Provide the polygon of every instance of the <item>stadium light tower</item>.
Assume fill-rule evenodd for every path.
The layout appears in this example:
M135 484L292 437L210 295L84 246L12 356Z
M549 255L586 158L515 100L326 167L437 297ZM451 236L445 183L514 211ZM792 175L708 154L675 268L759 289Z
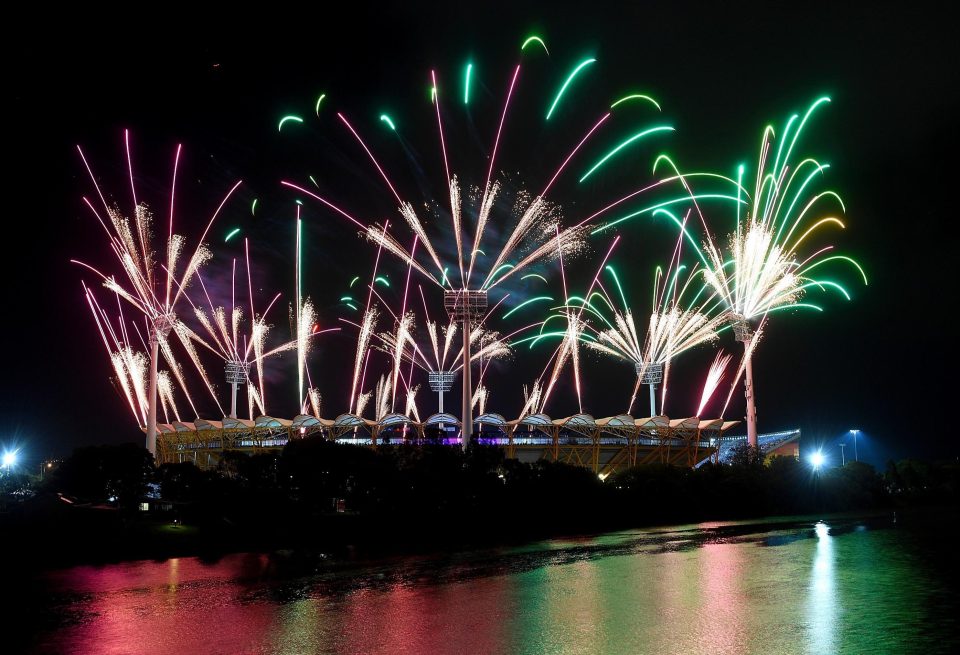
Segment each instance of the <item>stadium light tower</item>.
M227 383L231 385L231 409L229 417L237 419L237 398L238 386L248 382L250 363L241 361L234 359L228 359L225 364L225 373Z
M751 344L754 334L747 320L742 316L734 317L733 328L736 340L744 344L745 359L744 363L745 393L747 408L747 431L748 445L754 448L758 447L758 436L755 397L753 379Z
M663 364L659 363L650 363L645 369L641 363L637 362L635 366L637 374L641 377L641 384L647 384L649 389L650 413L651 417L657 416L655 392L657 384L662 383L663 375Z
M462 425L462 447L465 451L472 435L473 424L472 419L472 388L470 364L471 356L470 339L472 327L480 322L487 309L487 290L453 289L444 291L444 307L450 318L460 324L463 333L462 366L462 382L463 386L461 419Z
M449 392L451 389L455 375L454 371L432 370L428 374L428 379L431 390L438 394L438 413L444 413L444 393Z

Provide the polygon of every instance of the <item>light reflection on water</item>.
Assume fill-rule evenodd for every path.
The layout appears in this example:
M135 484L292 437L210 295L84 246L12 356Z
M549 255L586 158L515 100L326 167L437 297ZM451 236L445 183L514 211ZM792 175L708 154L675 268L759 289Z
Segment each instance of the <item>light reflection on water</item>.
M815 555L811 571L807 602L807 611L809 615L809 624L807 640L809 652L816 654L828 654L836 652L835 632L839 618L836 607L836 591L834 583L834 557L832 540L826 523L818 522L815 527L816 539Z
M274 654L323 653L818 653L948 652L956 630L955 578L941 577L913 533L893 526L887 518L746 524L708 524L617 533L585 539L543 542L522 547L428 557L411 557L361 564L320 562L309 565L259 554L231 555L211 564L190 558L78 568L48 574L38 583L52 595L57 625L38 638L36 652L93 653L253 653Z

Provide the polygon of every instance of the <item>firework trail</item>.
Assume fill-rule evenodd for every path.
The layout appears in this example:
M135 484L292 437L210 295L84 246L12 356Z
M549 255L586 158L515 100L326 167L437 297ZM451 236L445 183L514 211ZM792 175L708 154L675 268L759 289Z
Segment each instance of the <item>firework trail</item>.
M305 374L307 366L307 357L311 349L314 327L316 324L317 316L312 303L308 298L302 302L298 316L296 345L298 372L301 378ZM300 414L305 413L307 398L300 398Z
M376 386L375 397L375 420L379 421L391 412L390 402L391 400L391 384L389 375L383 374Z
M412 383L412 373L414 369L429 373L439 371L456 373L462 369L462 347L458 350L453 349L453 341L458 329L456 323L450 322L441 328L436 322L430 319L425 304L423 309L428 318L421 324L424 329L418 329L416 313L411 310L402 315L395 314L384 301L380 294L376 293L377 298L384 304L373 304L361 324L345 319L340 320L358 329L358 339L354 371L360 371L360 361L365 361L370 351L382 352L390 358L391 368L389 377L393 394L389 411L393 411L396 394L402 386L408 393ZM503 360L513 353L508 339L497 332L480 327L470 330L471 362ZM381 307L394 317L393 331L376 331L377 318L381 315ZM409 364L411 374L403 375L402 364ZM427 340L421 337L426 332ZM525 326L524 330L536 326Z
M535 380L529 389L526 385L523 386L524 404L519 415L520 418L536 412L540 404L540 400L542 393L542 386L540 380Z
M421 421L419 412L416 403L416 395L420 389L420 385L415 385L417 386L409 387L406 391L406 403L404 413L407 416L412 417L415 421L419 422Z
M544 412L551 393L554 388L567 361L571 361L574 374L578 403L581 395L579 360L579 344L583 337L583 333L586 327L585 323L580 318L579 313L568 311L564 313L567 324L562 340L553 359L554 365L541 399L537 412ZM581 403L579 409L582 414L583 409Z
M376 306L372 306L365 311L360 328L355 356L351 393L351 399L355 404L354 414L360 416L362 411L360 400L363 394L359 394L358 390L361 383L361 374L364 368L364 363L369 352L368 348L375 329L378 313Z
M430 322L426 323L426 331L430 338L429 343L418 342L414 324L414 315L411 311L396 327L394 332L384 332L374 335L373 348L390 356L394 364L394 378L396 380L400 362L406 362L425 372L442 370L456 372L462 368L462 348L451 356L451 342L456 330L456 324L450 323L443 329L444 337L443 351L429 349L434 345L437 332L436 323ZM475 327L471 332L470 341L472 345L481 345L478 350L471 349L471 361L508 358L512 352L510 343L504 340L497 332Z
M703 387L699 404L697 409L696 416L703 416L703 411L724 377L728 365L732 358L732 356L721 351L716 356L710 367Z
M93 316L115 375L115 379L136 421L141 428L146 428L149 406L147 391L149 363L148 357L143 353L135 350L129 343L127 334L123 327L122 311L118 319L116 328L106 312L97 301L92 289L83 284L83 289L88 306ZM174 397L174 385L167 370L158 370L158 393L165 421L169 423L170 412L179 422L180 416Z
M314 417L319 419L321 415L322 402L321 395L318 389L311 387L308 391L309 398L312 411Z
M489 389L485 386L479 383L473 395L474 409L479 409L478 414L481 415L486 413L486 407L489 396Z
M441 325L431 318L425 295L420 287L424 319L418 319L418 311L411 309L405 311L409 289L405 288L400 312L396 312L375 285L371 285L370 290L375 301L370 306L377 316L389 316L394 319L391 331L377 331L375 327L367 329L364 324L344 318L339 319L358 330L358 347L355 363L363 359L366 365L370 352L384 353L391 359L390 376L392 391L390 407L393 412L397 394L411 388L415 372L455 374L462 370L463 348L455 349L452 344L460 328L453 320ZM474 326L470 333L470 361L481 363L480 383L492 361L505 359L512 354L510 339L519 334L538 327L539 323L525 326L506 335L483 327L483 320L479 326ZM353 309L353 295L342 295L340 300ZM389 288L389 283L378 276L375 281ZM351 279L351 287L358 280L358 276ZM407 365L409 371L405 374L403 365ZM496 305L490 312L496 311Z
M179 422L181 419L175 401L173 393L173 383L169 375L168 371L162 370L158 372L158 392L164 417L164 423L170 423L170 412L174 415L175 420Z
M266 413L265 403L264 360L281 353L295 349L302 353L301 346L309 349L309 339L315 335L312 306L301 311L301 325L295 339L268 350L266 346L266 340L271 328L266 322L266 316L279 298L279 293L271 300L263 314L258 316L255 309L249 257L249 247L247 243L246 260L250 315L247 331L241 335L241 326L245 319L243 309L234 303L230 310L221 306L215 307L201 275L196 275L210 312L194 303L189 294L185 296L193 307L196 318L205 333L205 337L190 329L183 321L177 320L174 330L211 394L217 399L194 344L199 344L217 356L228 368L232 367L243 373L247 387L247 403L250 420L254 419L254 407L258 408L261 415ZM231 297L236 299L236 260L234 260L233 284ZM230 414L235 418L236 392L234 387ZM305 365L306 351L302 358L298 354L298 365ZM256 371L255 381L250 374L251 368Z
M368 391L357 395L356 408L354 414L359 417L362 417L367 405L373 396L373 391Z
M489 229L504 187L495 177L501 140L507 130L507 120L523 64L522 60L512 69L490 149L484 154L486 175L482 182L465 186L461 176L452 173L448 146L449 114L441 108L447 96L435 70L430 71L430 120L436 122L439 149L444 163L443 186L449 203L447 228L432 222L433 228L417 214L415 201L405 195L388 171L372 144L342 111L335 112L337 125L357 144L359 156L366 159L383 184L393 206L422 247L418 253L390 235L381 223L364 221L320 193L290 181L283 181L284 185L307 195L360 228L366 238L442 288L492 289L531 265L562 253L572 254L581 250L588 231L585 220L570 227L561 227L562 218L558 207L545 198L565 170L576 161L597 152L592 140L605 131L601 128L618 122L610 118L624 106L639 103L660 111L660 105L647 94L632 94L617 100L600 112L599 118L586 133L576 137L563 159L538 195L520 193L502 224L512 225L500 243L487 243ZM631 149L640 147L653 138L674 131L671 125L649 125L635 132L584 170L579 178L581 182ZM549 104L546 120L556 122L574 88L582 84L596 60L589 57L579 62L566 76ZM440 254L440 242L431 237L431 233L453 237L455 261L445 264ZM536 56L534 45L544 42L540 37L530 37L521 48L522 57ZM287 115L280 122L281 133L287 121L293 127L304 121L301 116ZM478 253L483 253L487 264L479 279L474 279L479 263ZM397 136L397 125L385 114L379 118ZM625 113L619 124L645 113ZM460 277L456 285L450 277L449 271L457 271ZM470 76L465 81L465 99L469 98ZM466 197L477 201L469 208L465 206ZM319 105L314 113L320 118ZM464 165L466 157L457 157Z
M550 318L565 319L569 325L563 334L543 331L537 338L560 337L562 341L554 355L552 371L544 397L548 398L566 360L576 356L578 343L582 342L591 350L634 364L637 378L626 412L631 413L641 382L649 371L657 370L664 373L661 406L665 403L670 364L673 358L685 351L716 339L717 333L728 319L726 313L718 308L715 295L702 293L701 275L697 266L681 279L686 266L679 263L679 244L666 274L658 267L655 272L651 311L645 336L641 336L618 274L612 265L605 264L618 242L614 241L586 294L582 296L570 296L565 304ZM601 278L601 273L606 273L608 282L612 282L618 292L611 295ZM651 413L656 413L651 402ZM575 377L578 367L574 366Z
M542 339L550 337L559 337L561 341L538 379L541 383L548 370L552 368L550 376L540 399L540 405L537 411L544 412L552 391L556 385L567 361L571 362L574 378L574 383L578 401L579 411L583 413L580 362L580 345L588 325L583 318L586 307L583 303L578 307L574 305L577 300L584 300L569 296L561 258L561 274L563 281L565 304L559 308L559 312L549 317L540 324L540 334L517 342L531 340L531 347ZM619 241L618 236L612 242L598 269L584 298L591 298L594 287L600 286L600 276L605 265ZM550 320L556 318L563 319L566 323L565 330L550 332L545 331Z

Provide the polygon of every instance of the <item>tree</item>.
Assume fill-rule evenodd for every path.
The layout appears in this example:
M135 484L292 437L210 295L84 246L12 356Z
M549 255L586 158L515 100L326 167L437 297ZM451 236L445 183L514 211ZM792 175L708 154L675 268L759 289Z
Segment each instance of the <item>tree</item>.
M109 445L78 448L71 456L64 461L48 479L52 490L95 503L115 502L123 509L134 509L146 493L147 485L154 477L155 469L153 456L142 446L129 443L120 445Z

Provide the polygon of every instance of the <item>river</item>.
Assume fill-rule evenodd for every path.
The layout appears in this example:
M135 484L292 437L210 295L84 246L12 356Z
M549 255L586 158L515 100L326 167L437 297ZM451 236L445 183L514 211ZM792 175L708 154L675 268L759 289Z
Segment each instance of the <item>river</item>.
M82 567L44 573L33 584L45 607L36 614L27 652L157 655L198 653L253 654L631 653L681 654L712 653L946 653L957 647L957 577L948 526L935 527L929 517L914 522L892 514L880 516L807 518L760 522L716 523L626 531L585 538L552 540L516 547L366 561L305 560L294 554L234 554L211 562L188 558Z

